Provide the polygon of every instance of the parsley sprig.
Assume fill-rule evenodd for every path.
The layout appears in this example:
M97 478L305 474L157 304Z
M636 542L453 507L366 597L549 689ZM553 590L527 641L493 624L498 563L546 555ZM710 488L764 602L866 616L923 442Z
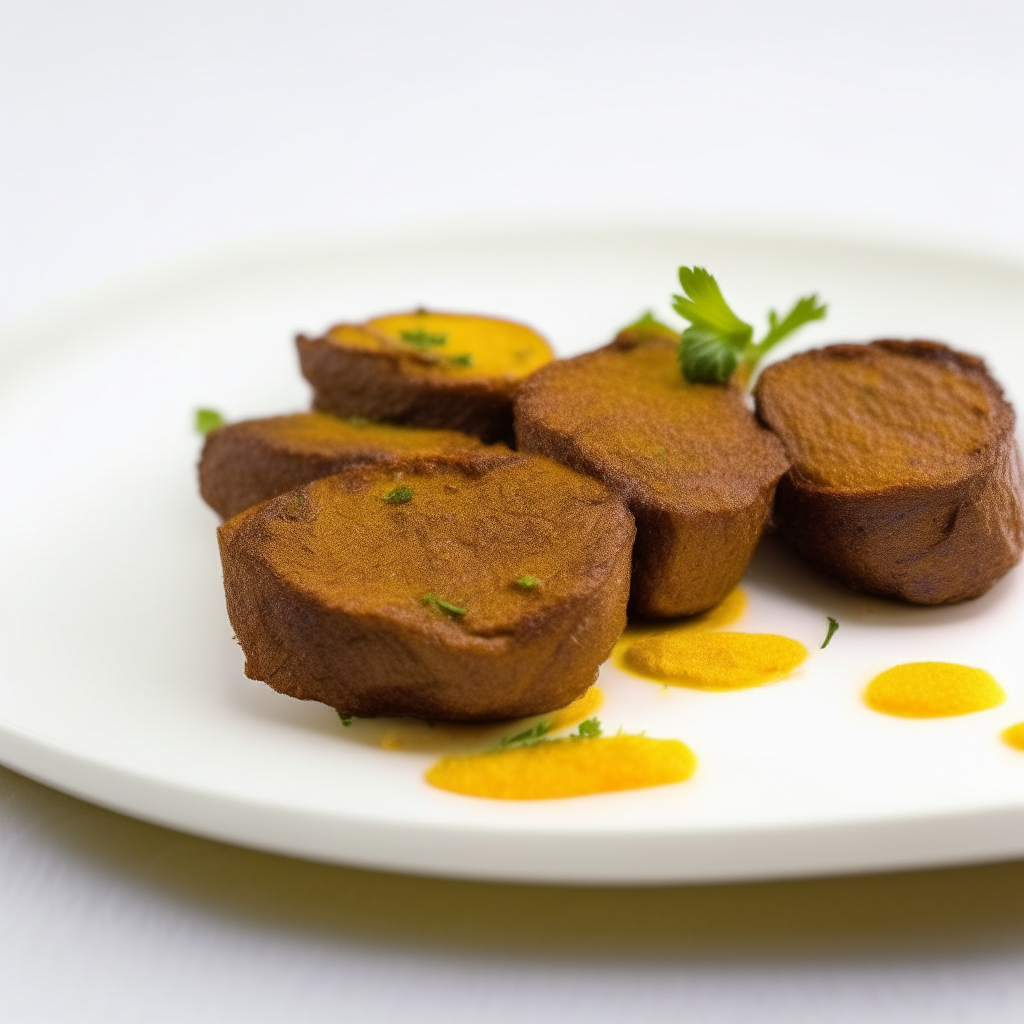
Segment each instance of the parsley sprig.
M602 736L603 732L600 721L597 717L592 717L580 722L577 731L559 739L550 739L547 735L551 730L551 723L545 719L540 721L530 728L512 736L502 738L495 749L500 750L516 747L532 746L543 743L561 742L565 740L581 740L595 738Z
M769 329L759 343L753 340L754 330L751 325L739 319L726 302L715 278L704 267L679 267L679 280L685 294L673 296L673 308L691 325L682 332L679 349L679 362L683 375L692 382L726 383L741 364L749 374L769 350L807 323L825 318L828 306L819 303L816 293L800 298L781 319L774 309L768 313Z

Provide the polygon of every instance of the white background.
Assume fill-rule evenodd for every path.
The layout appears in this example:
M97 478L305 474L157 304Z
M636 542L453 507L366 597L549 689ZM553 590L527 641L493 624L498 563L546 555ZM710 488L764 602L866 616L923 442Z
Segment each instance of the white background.
M475 3L26 3L0 2L0 321L221 244L362 232L381 226L630 216L746 220L1024 252L1024 6L1008 3ZM1019 1021L1024 990L1024 865L897 877L646 892L559 891L404 879L310 865L222 847L118 818L3 772L0 784L0 1015L4 1020L491 1020L906 1021Z

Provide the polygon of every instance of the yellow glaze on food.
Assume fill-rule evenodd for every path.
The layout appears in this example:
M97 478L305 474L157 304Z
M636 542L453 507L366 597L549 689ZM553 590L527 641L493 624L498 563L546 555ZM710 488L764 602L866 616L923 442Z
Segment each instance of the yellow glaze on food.
M706 690L731 690L758 686L777 681L789 675L807 656L807 648L797 641L779 635L731 632L685 631L676 630L647 637L632 644L624 653L624 663L628 668L645 676L676 685Z
M697 761L691 750L680 741L632 735L618 735L582 740L566 739L480 754L442 758L426 772L426 781L437 788L464 795L507 800L554 799L657 786L684 781L693 774Z
M917 718L949 717L985 710L1001 704L1005 699L1005 692L989 673L981 669L944 662L919 662L899 665L882 672L871 681L864 692L864 702L873 710L898 717Z
M1011 726L1002 732L1001 737L1007 744L1017 750L1024 752L1024 722Z
M424 363L456 375L517 378L526 376L553 359L553 354L544 337L524 325L505 320L460 314L415 312L376 318L366 322L364 333L382 338L389 347L397 346L418 356ZM420 332L443 341L439 344L413 345L402 337L410 333ZM348 343L350 339L338 336L337 340ZM358 337L352 337L356 344L364 344Z
M548 721L551 732L573 726L594 714L603 702L603 693L596 684L570 704L550 714L536 718L496 723L441 723L433 724L412 720L386 720L383 726L370 721L360 723L361 731L367 730L378 735L377 743L382 749L424 752L440 752L451 749L470 748L497 744L502 737L515 735L539 721Z

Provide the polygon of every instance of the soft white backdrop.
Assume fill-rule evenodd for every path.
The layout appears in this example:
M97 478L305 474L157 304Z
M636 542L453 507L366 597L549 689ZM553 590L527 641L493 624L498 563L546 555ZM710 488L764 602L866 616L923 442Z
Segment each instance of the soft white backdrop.
M877 2L442 2L23 2L0 2L0 322L220 244L370 231L378 226L641 216L760 221L812 230L891 235L1024 253L1024 7L1016 3ZM903 877L652 892L570 892L402 879L303 864L219 846L121 819L2 772L0 788L0 1013L4 1020L520 1020L864 1021L1017 1021L1024 992L1024 867L1018 865Z

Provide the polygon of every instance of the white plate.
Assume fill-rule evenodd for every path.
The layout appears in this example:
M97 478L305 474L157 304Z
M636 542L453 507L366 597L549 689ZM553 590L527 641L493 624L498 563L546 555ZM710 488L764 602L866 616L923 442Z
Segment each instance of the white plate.
M684 785L558 801L507 803L460 797L429 788L421 778L433 755L379 749L360 725L344 731L331 709L282 697L246 677L224 613L212 514L197 498L192 409L210 403L235 418L303 407L308 393L297 372L291 333L416 303L506 314L537 325L565 355L594 346L652 302L665 312L679 262L706 264L716 272L737 309L752 316L814 288L830 301L830 320L809 330L800 344L885 335L939 337L986 356L1013 398L1024 392L1024 269L1007 264L860 244L810 242L680 230L610 229L432 237L238 254L176 271L94 304L41 316L0 338L0 436L5 491L0 507L0 759L11 767L72 793L143 818L221 839L312 858L383 868L483 878L577 882L653 882L756 877L930 864L1024 854L1024 757L998 741L1000 729L1024 718L1020 625L1024 618L1024 576L1018 569L979 601L936 610L905 607L854 595L806 570L782 548L766 544L746 577L749 611L738 628L780 632L806 642L813 655L792 680L728 695L666 688L604 667L604 726L684 739L701 758L697 775ZM1008 703L991 711L948 720L906 721L871 713L858 699L865 682L882 667L913 660L949 660L990 669L1008 691ZM842 623L829 649L818 652L828 614Z

